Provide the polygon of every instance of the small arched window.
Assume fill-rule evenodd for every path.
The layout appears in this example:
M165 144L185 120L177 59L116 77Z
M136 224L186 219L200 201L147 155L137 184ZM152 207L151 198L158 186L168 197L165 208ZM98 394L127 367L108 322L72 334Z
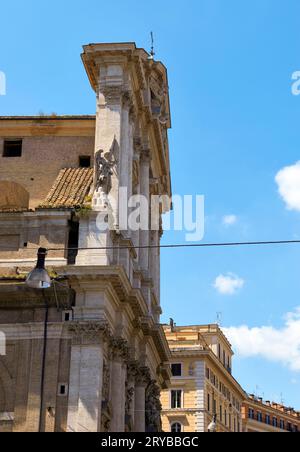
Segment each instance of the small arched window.
M177 423L173 423L171 426L171 432L174 433L181 433L182 431L182 425L180 423L176 422Z
M27 210L29 206L29 194L22 186L17 183L10 181L0 181L0 210L4 211L7 210Z

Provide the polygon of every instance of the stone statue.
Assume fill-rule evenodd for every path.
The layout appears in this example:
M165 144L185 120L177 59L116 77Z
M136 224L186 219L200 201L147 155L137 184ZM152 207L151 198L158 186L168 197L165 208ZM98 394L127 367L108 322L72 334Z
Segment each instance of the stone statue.
M96 191L100 190L107 195L110 191L112 187L112 183L111 179L113 174L112 168L114 167L115 163L106 159L103 155L103 150L99 150L96 154L95 158L96 162Z
M146 431L155 433L156 432L162 432L161 415L162 406L160 400L160 390L158 386L154 380L149 385L146 392Z
M135 391L133 387L129 387L128 381L127 383L126 381L125 392L126 390L125 401L125 419L126 431L128 432L132 431L133 426L132 423L131 410Z

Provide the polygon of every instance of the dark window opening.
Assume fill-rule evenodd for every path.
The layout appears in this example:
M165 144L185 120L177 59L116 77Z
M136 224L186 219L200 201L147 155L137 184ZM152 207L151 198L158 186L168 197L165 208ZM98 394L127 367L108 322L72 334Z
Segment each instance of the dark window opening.
M64 314L64 318L65 322L69 322L70 320L70 313L69 312L65 312Z
M172 423L171 432L174 433L181 433L182 431L182 425L179 423L174 423L173 425Z
M66 386L64 385L60 385L59 392L59 394L63 396L64 395L66 395Z
M89 156L80 156L79 159L79 166L82 168L90 168L91 166L91 157Z
M178 377L182 376L182 365L180 364L172 364L171 366L172 376L174 377Z
M180 390L172 390L171 393L171 409L180 409L182 406L182 391Z
M3 157L21 157L22 155L22 140L5 140L4 143L3 153Z
M71 220L70 222L69 220L69 230L68 251L68 255L67 257L68 265L74 265L76 261L76 258L78 253L79 233L79 223L75 221Z

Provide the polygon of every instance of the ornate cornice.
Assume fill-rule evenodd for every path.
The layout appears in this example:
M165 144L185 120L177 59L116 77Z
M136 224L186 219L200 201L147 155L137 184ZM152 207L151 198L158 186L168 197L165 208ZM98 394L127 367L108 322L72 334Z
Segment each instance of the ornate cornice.
M82 322L73 322L68 325L68 329L72 336L72 341L73 345L88 345L99 344L103 341L108 341L110 337L111 333L108 325L106 321L84 321Z

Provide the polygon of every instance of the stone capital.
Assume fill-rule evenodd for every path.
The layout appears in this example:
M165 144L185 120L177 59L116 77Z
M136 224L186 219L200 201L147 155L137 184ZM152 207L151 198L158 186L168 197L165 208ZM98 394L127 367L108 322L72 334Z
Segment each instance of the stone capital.
M141 162L149 163L151 159L151 153L150 149L142 149L140 153L140 158Z
M128 360L129 354L129 349L128 344L126 340L122 338L111 338L109 343L109 347L111 354L112 359L115 360L120 360L124 361Z
M103 321L84 321L80 322L73 322L68 325L68 329L71 334L72 338L72 345L90 345L99 344L103 342L108 340L110 336L110 331L107 322Z
M110 104L114 105L118 104L122 105L124 101L124 98L126 102L127 97L130 97L128 92L129 91L125 89L123 85L100 85L99 89L100 95L100 99L102 94L103 100L105 104Z
M149 368L145 366L141 367L139 367L137 373L135 377L136 385L139 386L147 386L151 381L151 376Z

